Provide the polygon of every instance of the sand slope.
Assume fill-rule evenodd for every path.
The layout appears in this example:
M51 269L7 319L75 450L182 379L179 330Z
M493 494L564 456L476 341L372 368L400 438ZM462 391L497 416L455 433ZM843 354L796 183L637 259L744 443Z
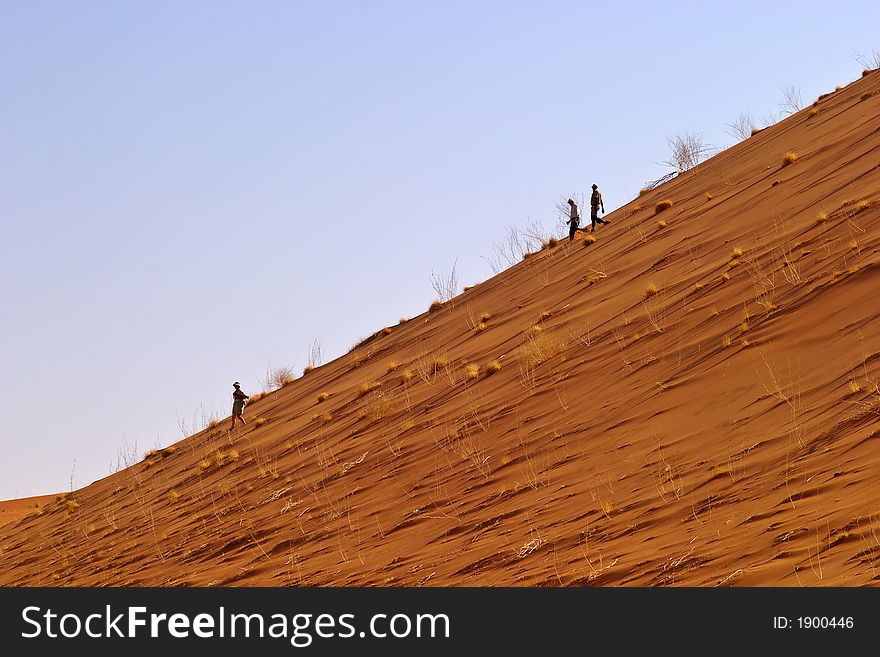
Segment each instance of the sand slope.
M22 498L0 502L0 525L21 519L30 513L38 513L39 509L56 498L56 495L47 495Z
M206 430L0 528L3 585L764 585L864 585L876 582L880 565L880 319L880 73L872 73L615 211L595 241L560 242L460 295L441 309L381 331L362 346L247 407L248 427L227 435L225 424ZM675 204L657 216L655 206L664 198ZM480 365L477 378L467 378L467 363ZM484 366L495 359L502 369L489 375ZM783 154L792 151L799 159L784 167ZM485 331L475 328L486 312Z

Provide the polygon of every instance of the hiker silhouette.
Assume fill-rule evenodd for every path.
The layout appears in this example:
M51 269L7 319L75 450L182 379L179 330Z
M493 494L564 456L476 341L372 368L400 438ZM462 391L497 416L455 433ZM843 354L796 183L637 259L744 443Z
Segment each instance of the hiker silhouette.
M569 198L567 201L570 207L570 218L565 222L570 225L569 236L569 240L573 242L576 232L579 230L584 230L579 228L580 220L579 208L577 204L573 199Z
M600 208L603 214L605 213L604 203L601 194L598 189L598 187L595 183L592 185L591 206L591 225L590 232L595 232L595 227L597 222L606 225L610 223L606 220L598 217L598 212Z
M247 424L243 417L243 411L246 401L250 398L240 388L240 383L236 381L233 385L234 389L232 394L233 400L233 406L231 420L230 431L234 430L236 418L238 418L243 425Z

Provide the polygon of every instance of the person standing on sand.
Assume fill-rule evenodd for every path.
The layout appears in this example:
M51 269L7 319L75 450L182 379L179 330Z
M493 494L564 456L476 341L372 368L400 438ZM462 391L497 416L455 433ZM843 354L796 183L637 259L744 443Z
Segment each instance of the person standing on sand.
M566 223L570 225L569 240L573 241L576 233L579 229L580 216L579 215L579 209L577 204L573 199L569 198L567 201L570 207L570 217Z
M600 208L603 214L605 213L604 205L601 194L598 190L598 186L594 183L592 186L591 205L591 232L595 232L595 227L597 222L605 225L611 223L606 220L598 217L598 212Z
M236 417L237 417L244 426L246 423L243 417L243 411L246 401L250 398L240 388L240 382L234 382L234 391L232 395L233 399L233 406L230 431L234 430Z

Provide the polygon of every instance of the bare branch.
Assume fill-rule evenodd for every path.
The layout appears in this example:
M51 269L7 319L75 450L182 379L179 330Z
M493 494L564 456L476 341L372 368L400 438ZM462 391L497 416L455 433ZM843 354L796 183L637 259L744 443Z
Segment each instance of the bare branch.
M323 354L321 345L319 339L316 338L310 346L310 352L308 360L308 366L314 368L321 365Z
M856 54L855 59L863 66L865 70L869 70L880 69L880 51L872 50L869 56L859 53Z
M451 272L445 276L432 271L431 277L432 287L437 294L440 301L445 303L451 299L456 295L458 287L458 279L456 271L457 258L453 265Z
M672 158L660 164L667 166L675 167L679 173L689 170L708 157L715 149L709 145L703 143L702 134L684 132L666 140L672 152Z
M750 112L741 112L737 118L726 124L728 128L728 134L739 141L746 139L751 136L757 130L757 126Z
M799 88L791 85L782 89L783 95L783 99L779 104L780 111L786 114L790 115L795 113L803 108L803 103Z

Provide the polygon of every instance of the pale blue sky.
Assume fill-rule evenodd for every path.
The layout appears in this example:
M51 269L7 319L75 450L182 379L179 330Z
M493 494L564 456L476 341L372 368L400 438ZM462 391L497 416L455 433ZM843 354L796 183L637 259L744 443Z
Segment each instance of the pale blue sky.
M256 392L269 364L305 366L312 339L319 338L328 361L371 332L423 311L432 300L431 271L448 271L456 259L462 284L472 284L492 274L485 260L510 225L537 219L552 229L558 199L600 183L609 211L632 198L645 181L665 174L666 137L688 129L717 147L732 144L724 124L746 110L759 119L777 110L784 85L798 86L805 102L861 75L854 55L879 49L880 2L641 3L434 1L199 2L187 1L0 1L0 498L55 492L107 475L125 441L139 452L180 439L179 422L229 413L232 380Z

